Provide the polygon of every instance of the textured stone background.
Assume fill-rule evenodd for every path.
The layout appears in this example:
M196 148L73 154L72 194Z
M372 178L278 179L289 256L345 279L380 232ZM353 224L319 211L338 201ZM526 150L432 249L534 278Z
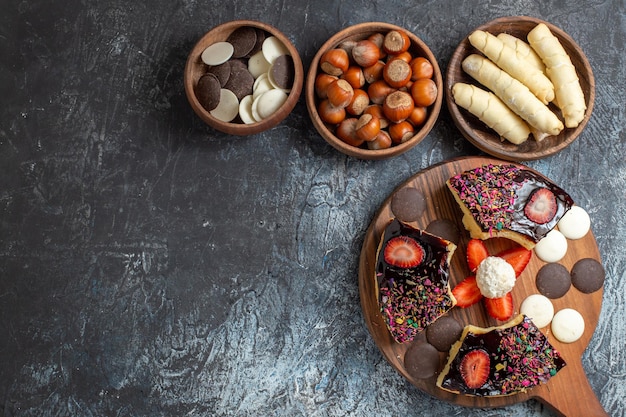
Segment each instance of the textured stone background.
M626 416L626 324L625 320L626 260L624 253L626 199L625 66L626 21L624 0L524 1L327 1L67 0L62 2L3 0L0 18L0 416L411 416L434 415L499 416L548 416L551 412L535 401L495 410L471 410L439 402L409 385L385 362L370 337L361 314L357 284L358 257L364 234L376 210L395 187L422 168L452 157L479 153L458 134L445 108L430 136L412 151L389 161L360 161L340 154L325 143L310 123L303 97L287 120L271 131L248 138L230 137L204 126L187 104L181 80L187 52L204 32L225 21L244 18L263 20L285 32L301 53L306 70L318 47L335 32L354 23L376 20L398 24L414 32L429 44L444 70L456 44L476 26L502 15L532 15L549 21L567 31L587 53L598 86L593 117L579 140L556 156L528 164L560 183L591 214L594 232L608 273L600 322L583 362L596 394L612 416Z

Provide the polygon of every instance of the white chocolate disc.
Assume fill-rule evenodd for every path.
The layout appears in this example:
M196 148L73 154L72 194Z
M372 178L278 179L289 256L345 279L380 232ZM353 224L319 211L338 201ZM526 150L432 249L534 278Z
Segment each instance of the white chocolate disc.
M214 117L225 122L229 122L233 120L237 115L239 111L239 101L236 95L231 91L227 89L220 89L220 101L217 107L209 113Z
M252 113L252 105L253 99L252 95L247 95L240 101L239 106L239 115L242 120L246 124L252 124L256 122Z
M580 206L572 206L563 216L559 221L557 225L559 230L566 238L574 240L582 238L587 234L590 229L590 218L588 213Z
M253 87L253 98L256 99L262 94L268 91L273 89L273 87L270 82L267 76L259 79L261 80L257 83L256 87L257 88Z
M265 119L273 114L284 104L288 97L286 93L279 89L272 89L262 94L259 98L258 106L257 110L261 118Z
M548 234L535 245L534 250L538 257L545 262L549 263L553 262L557 262L565 256L568 247L567 240L563 234L557 230L551 230Z
M202 61L207 65L213 66L222 64L227 61L231 58L234 51L233 45L228 42L217 42L207 47L202 53L201 56Z
M259 122L262 121L262 117L260 116L258 111L259 97L253 99L253 102L251 107L251 111L254 119Z
M279 39L274 36L270 36L265 39L263 43L262 48L263 55L267 61L271 64L275 61L276 58L282 55L289 54L289 52L283 43Z
M538 328L542 328L548 325L552 321L554 314L554 308L552 303L546 296L539 294L532 294L523 301L520 307L520 313L530 317L533 322Z
M262 75L262 74L267 73L270 68L271 64L266 60L262 50L256 53L249 58L248 65L248 69L255 79Z
M551 328L553 334L555 338L564 343L571 343L576 341L583 335L585 326L584 319L578 311L570 308L565 308L556 313L553 318Z

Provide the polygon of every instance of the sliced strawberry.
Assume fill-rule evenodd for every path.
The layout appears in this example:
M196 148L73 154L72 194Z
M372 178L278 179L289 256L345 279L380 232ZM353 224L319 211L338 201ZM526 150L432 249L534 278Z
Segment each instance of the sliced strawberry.
M474 349L466 354L461 361L460 366L460 373L467 387L471 389L477 389L483 386L487 382L490 371L490 358L488 353L482 349Z
M502 251L497 256L503 259L507 262L513 267L515 271L516 277L519 277L525 268L528 264L532 256L532 250L529 250L521 246L516 247Z
M464 308L468 307L478 302L483 297L477 285L475 276L470 276L465 279L455 286L452 292L457 301L457 306Z
M414 239L407 236L398 236L390 239L387 243L384 249L384 259L388 264L403 268L411 268L419 265L424 260L424 248Z
M556 214L557 210L557 202L556 197L553 192L546 188L538 188L529 197L524 208L524 213L528 219L538 224L544 224L550 222Z
M503 321L507 321L512 317L513 313L513 300L511 292L508 292L505 296L497 298L489 298L485 297L484 301L487 312L490 316L499 320Z
M472 239L468 242L467 249L467 261L471 272L475 272L479 265L483 260L489 256L488 251L483 241L479 239Z

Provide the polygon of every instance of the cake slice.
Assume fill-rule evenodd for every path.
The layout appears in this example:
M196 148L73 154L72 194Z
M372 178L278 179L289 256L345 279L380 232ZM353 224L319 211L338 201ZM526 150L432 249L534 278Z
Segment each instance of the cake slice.
M450 290L449 279L449 262L456 248L455 244L409 225L393 219L386 227L378 247L376 270L377 296L381 313L389 331L396 342L401 343L412 341L414 337L455 305L456 301Z
M463 172L448 179L446 183L463 213L463 223L472 238L485 240L494 237L502 237L510 239L529 249L533 249L536 243L544 237L553 229L561 218L573 206L573 200L565 191L546 178L533 171L519 165L509 164L488 164Z
M545 383L566 365L560 354L549 342L546 337L527 316L520 314L506 324L498 327L482 328L471 325L466 326L460 339L451 347L447 363L437 380L437 386L449 392L466 395L486 397L508 396L525 391L540 384Z

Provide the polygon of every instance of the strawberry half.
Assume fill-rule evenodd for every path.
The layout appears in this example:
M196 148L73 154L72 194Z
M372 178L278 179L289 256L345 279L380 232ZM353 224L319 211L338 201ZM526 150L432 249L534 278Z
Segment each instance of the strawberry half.
M466 354L461 361L460 366L460 373L467 387L471 389L477 389L483 386L487 382L490 371L490 358L488 353L482 349L474 349Z
M557 210L557 202L556 197L553 192L546 188L537 188L530 196L524 208L524 213L528 219L538 224L544 224L550 222L556 214Z
M497 298L489 298L485 297L484 300L485 306L488 314L492 317L502 321L508 321L512 317L513 313L513 300L511 292L508 292L505 296Z
M502 251L497 256L503 259L507 262L514 268L516 277L519 277L524 270L528 264L532 256L532 250L529 250L521 246L516 247Z
M418 266L423 260L425 255L423 247L413 238L406 236L398 236L390 239L385 246L383 255L385 260L388 264L403 268L410 268Z
M488 251L483 241L479 239L472 239L468 242L467 249L467 261L471 272L475 272L481 262L489 256Z
M469 276L454 287L452 293L457 301L457 306L464 308L466 308L478 302L483 297L477 285L475 276Z

